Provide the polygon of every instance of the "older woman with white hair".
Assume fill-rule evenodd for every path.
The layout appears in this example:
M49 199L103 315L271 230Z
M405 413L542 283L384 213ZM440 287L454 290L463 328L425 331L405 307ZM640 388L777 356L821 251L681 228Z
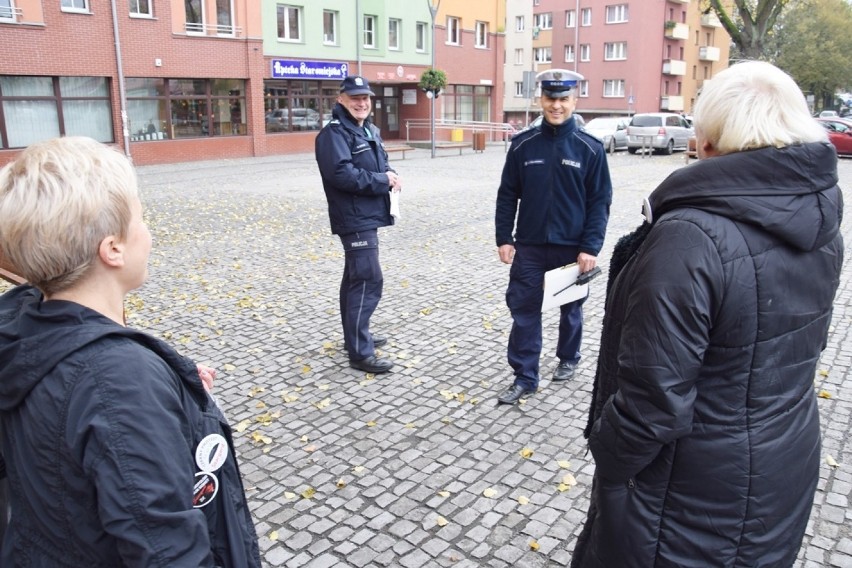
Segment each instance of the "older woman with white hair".
M793 564L802 541L819 477L820 431L814 380L817 363L826 341L844 250L839 230L842 213L836 155L822 127L812 119L801 91L787 74L766 62L741 62L705 83L694 112L700 161L672 173L647 199L644 226L619 241L613 254L599 361L587 435L596 466L587 521L574 549L573 568L724 567L788 567Z
M3 257L32 285L18 286L0 297L0 419L11 501L11 518L2 547L1 566L192 566L244 568L260 566L256 535L248 508L227 422L206 390L213 377L160 340L124 326L124 296L145 282L152 238L143 220L135 173L130 163L121 153L87 138L69 137L33 144L0 172L0 247Z

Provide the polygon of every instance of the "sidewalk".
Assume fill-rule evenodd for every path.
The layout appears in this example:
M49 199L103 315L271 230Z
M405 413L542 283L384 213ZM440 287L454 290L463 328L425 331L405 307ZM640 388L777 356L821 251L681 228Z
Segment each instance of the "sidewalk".
M602 316L604 280L599 278L586 305L584 354L576 380L559 387L545 379L539 392L519 407L496 406L496 394L512 381L504 350L511 321L504 299L509 269L497 259L493 228L494 200L505 154L501 145L489 145L484 153L429 157L429 150L416 150L392 162L403 178L402 217L397 226L380 231L385 294L373 319L373 329L392 338L383 352L397 363L393 373L373 377L349 368L342 350L337 294L343 263L339 242L330 234L323 191L313 155L283 156L138 168L147 218L154 237L149 281L129 302L129 323L170 340L185 354L220 370L215 394L232 422L265 564L272 567L566 566L584 519L593 469L583 438ZM852 513L847 512L852 488L850 361L850 263L846 263L829 343L814 385L832 396L820 400L825 454L841 464L836 470L823 463L816 503L797 567L852 567ZM602 265L608 267L608 252L618 237L641 223L641 200L671 171L684 166L683 154L647 159L619 152L610 158L615 195ZM549 377L555 364L556 312L545 315L542 377ZM852 184L852 161L841 161L841 186ZM843 229L849 243L849 219Z

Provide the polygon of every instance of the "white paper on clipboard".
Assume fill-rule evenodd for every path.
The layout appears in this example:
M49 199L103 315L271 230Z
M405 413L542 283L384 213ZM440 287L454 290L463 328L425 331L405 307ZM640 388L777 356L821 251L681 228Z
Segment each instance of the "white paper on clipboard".
M589 284L576 285L575 283L580 273L578 264L574 263L561 267L546 272L544 278L544 295L542 303L542 311L584 298L588 295L589 289Z

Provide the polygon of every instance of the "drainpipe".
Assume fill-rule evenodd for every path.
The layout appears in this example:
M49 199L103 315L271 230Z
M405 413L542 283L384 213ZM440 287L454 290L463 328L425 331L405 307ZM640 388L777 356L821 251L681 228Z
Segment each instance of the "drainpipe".
M114 36L117 66L117 78L119 89L119 96L122 134L124 143L124 153L129 158L131 157L129 133L126 101L125 82L122 63L119 29L116 5L115 0L111 0L111 6L114 32Z
M355 4L356 14L356 52L357 72L358 76L362 74L361 45L362 38L361 33L362 18L360 8L360 0L356 0Z
M575 28L574 57L575 55L574 64L574 71L579 73L578 66L580 54L579 53L579 39L580 21L581 17L580 12L580 0L576 0L575 11Z

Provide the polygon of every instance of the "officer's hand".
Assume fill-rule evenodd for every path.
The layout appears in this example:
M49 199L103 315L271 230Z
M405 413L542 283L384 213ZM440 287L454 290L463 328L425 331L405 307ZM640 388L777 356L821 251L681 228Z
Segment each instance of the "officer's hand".
M577 258L577 262L580 272L583 273L593 269L596 265L596 257L591 255L587 253L580 253Z
M400 176L394 172L388 170L387 174L388 178L388 182L392 191L399 191L402 189L402 185Z
M505 244L498 247L498 254L501 261L506 264L511 264L515 253L515 247L510 244Z

